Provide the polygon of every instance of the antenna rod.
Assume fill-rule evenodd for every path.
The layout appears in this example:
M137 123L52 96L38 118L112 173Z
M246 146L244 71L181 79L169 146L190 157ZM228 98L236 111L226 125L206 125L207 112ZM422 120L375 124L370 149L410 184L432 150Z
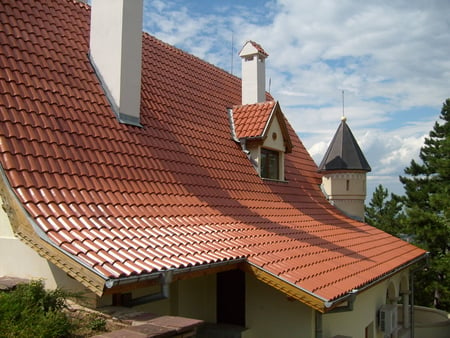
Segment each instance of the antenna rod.
M234 43L233 39L234 41L233 30L231 33L231 70L230 72L232 76L233 74L233 59L234 49L233 51L234 47Z
M342 90L342 117L345 117L344 106L344 90Z

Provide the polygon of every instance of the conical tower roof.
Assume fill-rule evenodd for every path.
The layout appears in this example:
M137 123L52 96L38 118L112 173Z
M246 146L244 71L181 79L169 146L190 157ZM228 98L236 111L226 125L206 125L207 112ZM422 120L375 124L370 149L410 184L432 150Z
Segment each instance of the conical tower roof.
M319 171L342 170L359 170L369 172L371 168L351 131L346 122L346 118L344 116L337 130L319 167Z

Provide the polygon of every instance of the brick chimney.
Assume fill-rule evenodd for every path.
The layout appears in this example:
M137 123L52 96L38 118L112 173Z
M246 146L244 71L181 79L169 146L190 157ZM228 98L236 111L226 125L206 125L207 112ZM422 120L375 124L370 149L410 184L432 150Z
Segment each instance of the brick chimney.
M140 102L141 80L142 32L143 0L93 0L91 10L90 55L91 61L114 111L121 122L133 125L140 125Z
M266 93L265 84L266 80L265 75L265 59L269 56L260 45L252 41L247 41L244 45L239 54L242 60L242 104L252 104L266 101Z

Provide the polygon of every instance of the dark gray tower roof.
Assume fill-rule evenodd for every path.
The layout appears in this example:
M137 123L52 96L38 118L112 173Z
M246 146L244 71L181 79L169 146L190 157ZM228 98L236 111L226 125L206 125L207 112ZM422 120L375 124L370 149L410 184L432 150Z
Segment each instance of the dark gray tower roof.
M344 116L338 128L319 167L319 171L340 170L358 170L370 172L371 168L346 122L346 118Z

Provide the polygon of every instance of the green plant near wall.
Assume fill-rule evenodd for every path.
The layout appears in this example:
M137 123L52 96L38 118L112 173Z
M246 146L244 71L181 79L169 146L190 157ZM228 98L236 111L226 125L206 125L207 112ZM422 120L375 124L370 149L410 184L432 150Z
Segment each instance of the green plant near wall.
M68 315L63 311L66 306L66 299L72 295L62 290L58 289L49 291L45 290L43 282L39 281L33 281L28 284L22 284L17 286L15 290L7 292L0 293L0 337L12 337L16 338L23 337L38 337L53 338L70 336L70 332L74 327Z

